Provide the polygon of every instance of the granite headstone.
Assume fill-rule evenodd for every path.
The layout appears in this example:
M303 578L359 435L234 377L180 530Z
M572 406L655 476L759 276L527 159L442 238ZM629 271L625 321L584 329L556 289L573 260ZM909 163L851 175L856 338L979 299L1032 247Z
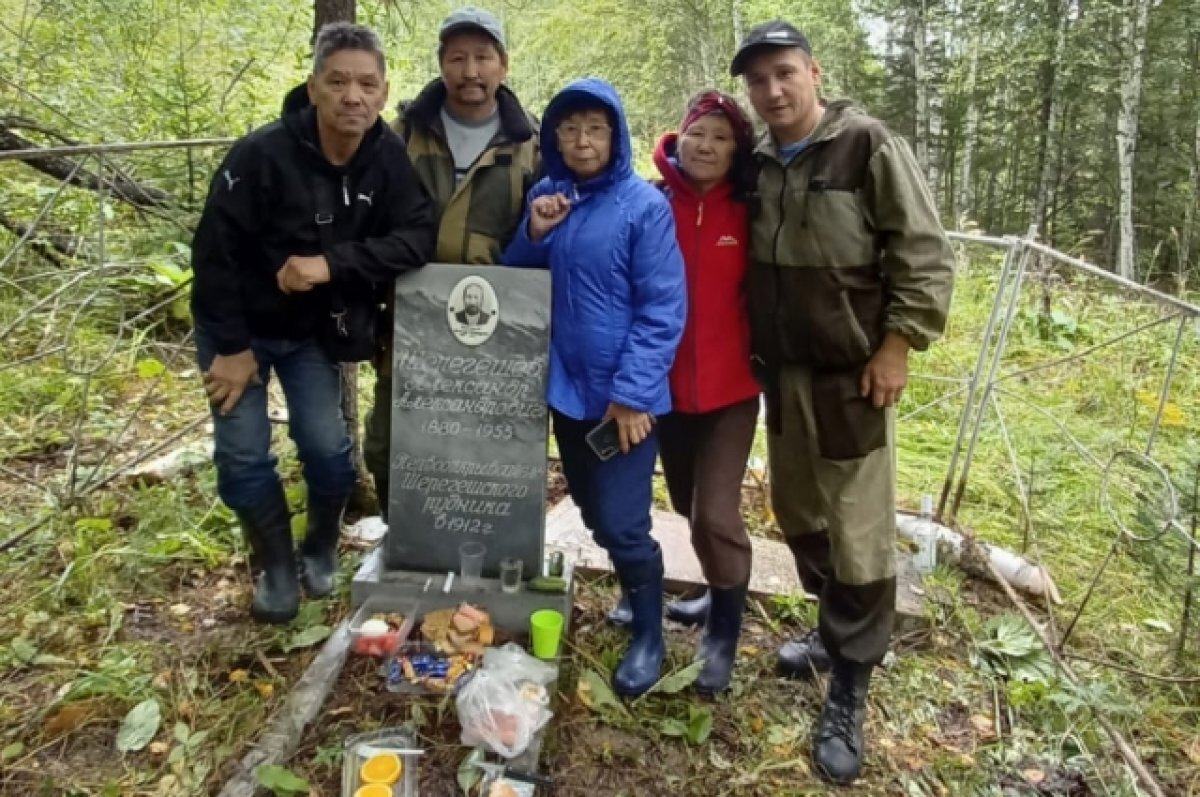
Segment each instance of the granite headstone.
M550 318L550 279L548 271L486 266L431 264L396 280L389 529L384 548L387 569L445 571L459 569L458 548L468 540L486 545L484 574L494 575L503 556L523 559L526 578L541 571L543 550L547 428L545 397Z

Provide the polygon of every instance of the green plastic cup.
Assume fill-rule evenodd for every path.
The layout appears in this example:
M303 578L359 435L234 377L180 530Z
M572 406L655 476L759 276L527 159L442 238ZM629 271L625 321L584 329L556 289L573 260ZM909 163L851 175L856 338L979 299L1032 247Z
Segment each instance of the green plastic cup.
M562 613L554 610L545 609L536 611L530 616L530 623L533 655L539 659L546 660L554 659L557 655L564 626L564 617Z

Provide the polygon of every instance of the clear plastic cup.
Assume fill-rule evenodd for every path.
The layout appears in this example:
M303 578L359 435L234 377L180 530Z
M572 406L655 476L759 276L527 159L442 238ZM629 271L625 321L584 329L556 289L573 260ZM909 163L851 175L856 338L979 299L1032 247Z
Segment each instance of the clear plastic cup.
M465 588L473 588L480 586L484 560L486 553L486 546L479 542L471 541L460 545L459 549L461 585Z

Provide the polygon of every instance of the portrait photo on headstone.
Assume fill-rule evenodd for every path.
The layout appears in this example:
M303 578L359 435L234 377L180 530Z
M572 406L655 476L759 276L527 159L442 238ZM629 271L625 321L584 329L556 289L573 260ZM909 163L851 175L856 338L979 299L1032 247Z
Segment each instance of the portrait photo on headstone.
M476 276L471 276L463 279L452 289L446 307L447 318L451 332L460 343L469 346L480 346L492 336L499 319L499 304L497 295L493 287L486 279Z

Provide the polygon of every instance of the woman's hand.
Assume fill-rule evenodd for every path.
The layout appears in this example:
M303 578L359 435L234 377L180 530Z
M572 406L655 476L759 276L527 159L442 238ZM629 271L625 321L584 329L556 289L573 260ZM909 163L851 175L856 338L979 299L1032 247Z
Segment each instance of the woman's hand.
M639 444L649 436L654 422L653 416L648 413L640 411L615 403L610 403L605 414L604 419L611 417L616 420L618 427L621 453L627 453L633 447Z
M563 193L558 193L551 195L545 195L534 199L530 206L529 235L533 242L540 242L550 231L564 220L571 210L570 200Z

